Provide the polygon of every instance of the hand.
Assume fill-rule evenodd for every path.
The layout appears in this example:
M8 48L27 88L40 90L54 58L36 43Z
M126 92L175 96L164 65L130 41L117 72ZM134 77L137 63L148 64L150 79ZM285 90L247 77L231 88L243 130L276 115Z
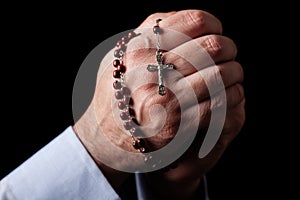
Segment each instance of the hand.
M186 134L184 139L188 140L190 132L197 131L196 139L179 161L177 168L169 171L162 170L148 173L149 182L159 180L154 188L160 196L166 196L162 189L180 187L181 194L177 197L186 197L191 195L199 185L202 175L216 163L226 148L238 133L243 125L245 117L244 108L244 96L241 84L243 80L243 73L241 65L234 61L237 51L234 42L225 36L221 36L222 28L220 21L210 14L199 10L186 10L178 12L162 13L157 13L150 16L140 25L136 31L142 33L128 44L128 51L125 58L126 68L126 85L132 92L133 108L135 112L135 117L144 135L153 135L147 139L147 144L154 150L160 149L170 143L179 131ZM83 116L74 126L75 131L82 142L113 186L117 187L121 182L119 172L104 164L103 160L110 161L112 165L124 167L133 167L142 163L128 162L125 157L117 152L118 147L126 151L135 152L131 144L131 138L115 116L118 111L114 106L114 91L112 87L112 64L113 58L111 51L102 61L97 78L97 84L94 97L89 107ZM165 31L161 36L161 48L168 51L163 54L165 63L173 63L176 67L176 71L168 72L165 76L165 82L169 89L165 96L157 95L157 84L148 84L157 82L157 74L146 71L146 66L155 62L155 48L144 48L148 47L155 47L156 42L152 32L152 28L158 18L162 19L159 26ZM209 127L212 112L216 112L227 105L224 127L220 136L215 146L206 157L199 159L198 152L206 132ZM209 89L219 84L221 76L225 88L226 98L224 98L224 91L213 90L213 94ZM198 45L202 47L207 51L199 51Z

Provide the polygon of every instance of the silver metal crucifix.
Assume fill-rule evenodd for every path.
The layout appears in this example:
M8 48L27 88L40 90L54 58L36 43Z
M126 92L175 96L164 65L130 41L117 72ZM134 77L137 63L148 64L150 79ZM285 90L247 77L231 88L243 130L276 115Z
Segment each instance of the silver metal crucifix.
M159 86L158 89L158 93L163 96L164 95L166 94L166 90L163 81L163 70L170 70L175 68L173 64L163 64L162 52L161 51L157 51L156 57L157 63L157 65L148 65L147 70L150 72L158 71L158 82Z

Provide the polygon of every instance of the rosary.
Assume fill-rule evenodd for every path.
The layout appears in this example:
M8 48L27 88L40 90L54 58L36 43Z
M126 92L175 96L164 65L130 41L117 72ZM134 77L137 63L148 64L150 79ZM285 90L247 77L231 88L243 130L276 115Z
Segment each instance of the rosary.
M113 65L115 69L113 72L114 81L113 83L113 87L115 90L115 97L118 101L118 107L120 111L120 117L123 122L124 128L129 132L132 139L132 146L137 150L142 153L146 153L150 149L146 149L146 143L144 139L135 136L136 130L134 126L133 118L131 115L129 106L130 98L130 91L128 87L126 87L124 78L126 70L126 66L124 64L123 55L125 54L127 45L129 41L137 35L135 32L130 32L127 36L123 36L121 40L116 43L116 49L114 53L115 60L113 61ZM157 19L156 24L153 28L153 31L156 36L156 58L157 64L155 65L151 64L146 67L149 72L153 72L157 71L158 75L158 93L162 96L166 94L166 89L163 80L163 71L175 69L175 66L172 64L163 64L163 53L160 46L160 42L159 37L161 33L161 28L159 27L159 23L162 19Z
M153 32L154 32L156 36L157 44L156 57L157 65L148 65L147 70L151 72L156 71L158 71L158 93L163 96L164 95L166 94L165 85L164 87L163 78L163 70L168 69L174 69L174 65L172 64L163 64L163 57L162 52L160 48L159 33L160 35L161 30L159 26L159 21L160 23L161 19L157 19L159 20L156 20L156 24L153 28Z

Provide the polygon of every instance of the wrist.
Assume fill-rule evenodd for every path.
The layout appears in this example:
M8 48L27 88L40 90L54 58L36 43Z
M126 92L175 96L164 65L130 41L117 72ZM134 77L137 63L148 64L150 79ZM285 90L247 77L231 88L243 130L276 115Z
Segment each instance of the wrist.
M99 133L99 129L95 118L91 111L94 110L89 108L84 115L74 124L72 128L73 128L74 132L78 138L89 154L112 187L116 190L121 186L129 174L115 169L106 165L102 161L105 156L107 160L108 159L115 160L113 155L112 151L108 151L105 146L97 143L99 141L98 136L104 134ZM111 158L107 157L111 155Z

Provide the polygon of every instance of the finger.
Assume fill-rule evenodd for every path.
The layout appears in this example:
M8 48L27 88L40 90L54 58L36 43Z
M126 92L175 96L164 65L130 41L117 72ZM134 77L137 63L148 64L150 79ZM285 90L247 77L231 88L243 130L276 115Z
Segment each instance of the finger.
M174 48L179 45L184 43L197 37L209 34L222 34L222 26L220 21L216 17L209 13L201 10L182 10L184 11L172 12L165 16L158 13L150 16L137 28L136 32L142 36L134 40L134 48L151 48L155 49L157 44L156 38L152 28L156 25L156 20L162 16L162 21L158 22L161 29L160 38L160 48L167 51Z
M154 13L149 16L142 22L138 28L151 28L156 24L156 20L158 19L162 19L164 20L169 17L177 13L175 12L177 11L173 11L169 12L165 12L167 13L160 12Z
M174 82L176 91L179 98L181 98L182 102L189 104L193 103L193 99L186 95L185 88L187 85L192 88L195 95L199 103L203 100L212 96L220 91L225 90L223 89L243 81L243 70L240 64L234 61L224 63L208 67L186 77L182 78L178 81Z
M244 110L245 99L243 99L240 103L233 108L228 110L227 111L225 120L222 131L218 139L212 149L204 158L205 159L199 159L199 164L203 164L201 161L214 160L218 160L225 150L233 140L238 134L240 131L244 123L245 119L245 108ZM203 137L207 137L207 135L199 135L202 137L198 137L201 139L198 144L201 144L198 146L203 146L202 139ZM198 149L199 154L201 150ZM200 158L200 155L198 155L198 158ZM208 134L208 132L205 133Z
M236 110L236 107L240 106L245 100L243 88L239 83L235 85L230 87L225 90L225 99L223 94L216 94L213 98L207 99L196 105L194 105L188 108L183 112L182 117L183 122L189 124L188 128L190 127L194 129L196 128L203 129L207 129L210 123L211 117L211 113L214 112L216 119L220 116L220 120L225 115L227 116L232 110ZM198 116L198 118L196 117L191 118L191 116ZM199 115L195 114L195 112L199 112ZM226 113L221 113L222 111L226 111ZM225 105L227 109L223 109Z
M224 135L227 134L231 134L235 136L239 133L245 121L245 98L243 98L240 102L240 103L229 109L228 110L226 114L226 118L223 129Z
M226 115L221 134L212 149L205 158L199 160L202 164L208 160L214 160L219 158L227 147L240 131L244 123L245 119L245 109L244 107L245 103L245 98L241 102L232 107L229 104L227 110L225 114ZM198 157L199 152L200 148L203 144L203 139L208 136L209 132L209 126L215 123L210 123L211 110L207 109L207 113L204 115L207 115L204 120L200 121L199 126L195 140L191 149L190 147L190 153ZM211 107L206 105L206 108ZM190 111L196 110L195 108ZM220 115L224 116L224 113ZM201 109L201 105L200 106Z
M127 52L145 49L153 49L153 52L159 44L160 49L168 51L178 46L179 45L198 37L209 34L222 34L222 26L220 21L216 17L209 13L201 10L183 10L183 11L167 13L156 13L148 17L135 31L140 37L135 37L130 43L129 48L127 48ZM163 19L159 23L160 28L162 30L159 35L159 40L153 32L153 27L157 25L156 19ZM149 50L146 51L149 53Z
M245 99L243 99L240 103L233 108L227 111L225 120L221 135L220 136L217 142L212 150L212 152L219 152L219 154L223 152L238 134L241 130L244 124L245 120L245 109L244 107L245 103Z
M216 63L224 62L225 61L234 60L237 54L237 48L234 42L229 38L224 36L218 35L207 35L209 36L205 36L195 39L195 40L198 44L202 46L214 61ZM188 47L190 45L186 44L184 44Z
M176 70L182 74L183 76L187 76L200 70L216 63L221 63L227 61L234 60L236 56L237 52L237 48L235 44L232 40L227 37L219 35L206 35L208 36L203 36L187 42L173 49L165 54L165 62L174 64L176 66Z
M233 109L234 108L242 102L243 102L245 98L244 94L244 90L243 86L239 83L238 83L226 88L226 98L227 110ZM217 107L221 106L219 105L217 106L213 105L212 104L212 108Z
M191 38L197 37L201 35L210 34L222 34L222 26L220 21L216 17L209 13L202 10L184 10L173 13L167 15L167 17L160 22L161 29L170 29L177 32L181 32L182 34L186 35ZM155 24L155 20L161 16L160 14L154 14L147 18L144 23L139 28L152 28Z

